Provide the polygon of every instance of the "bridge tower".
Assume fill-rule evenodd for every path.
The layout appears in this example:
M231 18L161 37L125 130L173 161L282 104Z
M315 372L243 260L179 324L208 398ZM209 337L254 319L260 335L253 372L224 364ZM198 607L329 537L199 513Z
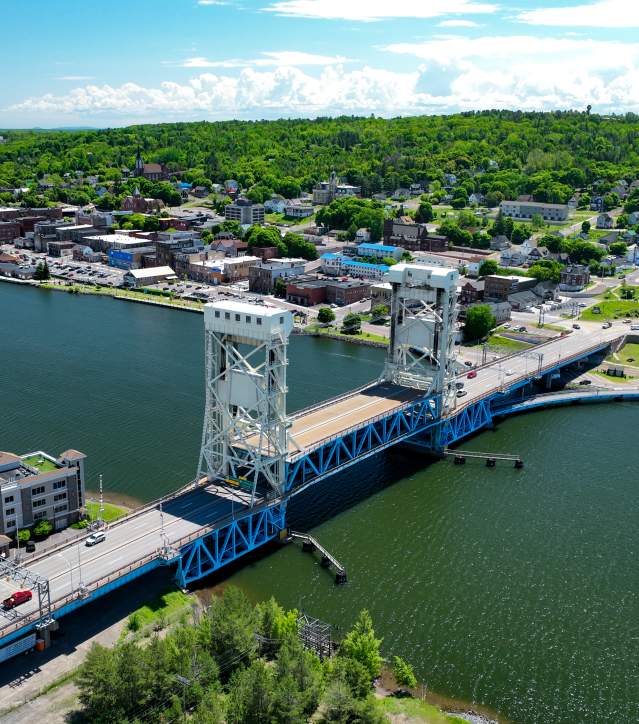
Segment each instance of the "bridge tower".
M391 331L389 348L383 378L399 385L423 389L425 396L438 400L440 414L454 406L456 398L454 379L457 286L459 275L456 270L422 265L400 263L392 266L385 278L391 285Z
M205 380L206 396L204 422L198 477L207 476L208 480L232 478L235 482L250 484L254 503L257 488L268 486L278 494L283 493L286 471L285 460L287 452L286 377L288 339L293 327L292 314L288 311L270 307L233 301L221 301L205 305L204 313L205 333Z

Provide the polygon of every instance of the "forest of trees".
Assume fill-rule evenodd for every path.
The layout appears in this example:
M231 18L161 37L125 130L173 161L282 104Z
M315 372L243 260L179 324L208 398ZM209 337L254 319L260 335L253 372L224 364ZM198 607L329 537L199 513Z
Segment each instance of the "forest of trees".
M313 652L303 648L298 636L297 611L286 611L273 599L253 606L239 588L227 587L222 596L214 597L209 608L197 623L180 625L163 636L118 643L113 649L94 644L76 678L84 720L97 724L182 721L188 711L192 724L302 724L312 718L317 722L357 722L361 724L381 724L388 721L373 697L373 682L382 670L381 640L376 638L371 618L367 611L361 612L354 626L341 642L337 655L323 661ZM399 657L393 657L393 670L397 684L414 688L417 683L411 667Z
M462 207L471 193L482 192L490 206L527 192L539 201L566 202L575 190L602 178L601 193L608 193L618 178L635 179L639 171L639 115L607 117L576 112L539 113L511 111L484 111L445 116L423 116L388 119L346 117L305 120L202 122L146 125L114 129L66 131L2 131L8 141L0 146L0 190L31 185L46 176L53 187L43 191L47 200L77 202L93 199L91 185L60 189L64 174L80 171L98 176L105 185L120 180L122 166L133 168L138 142L146 161L164 163L172 173L179 173L182 180L207 187L233 177L258 201L274 192L293 197L328 176L332 168L349 183L361 186L364 197L377 192L390 192L414 182L433 183L436 189L445 184L445 173L457 175L454 205ZM169 184L155 184L158 188L145 187L143 193L171 194Z

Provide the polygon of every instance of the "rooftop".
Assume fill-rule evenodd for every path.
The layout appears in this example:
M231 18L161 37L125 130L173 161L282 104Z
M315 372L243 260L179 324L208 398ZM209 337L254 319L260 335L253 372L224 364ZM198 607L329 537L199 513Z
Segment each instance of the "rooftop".
M130 270L126 273L137 279L151 278L151 277L164 275L169 276L175 275L175 272L168 266L161 266L157 267Z
M263 317L272 317L286 313L288 311L276 307L265 305L251 304L247 302L227 301L219 301L204 305L208 308L217 309L222 311L226 311Z

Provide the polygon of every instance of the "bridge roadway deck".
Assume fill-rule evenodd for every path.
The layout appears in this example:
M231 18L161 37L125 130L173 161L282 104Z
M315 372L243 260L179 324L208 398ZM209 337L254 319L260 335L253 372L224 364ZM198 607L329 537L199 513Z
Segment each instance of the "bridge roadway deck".
M390 414L404 405L420 397L420 391L388 384L375 384L345 395L329 403L324 402L293 415L290 433L289 455L293 458L324 441L358 427L383 414ZM575 330L570 334L533 348L526 354L516 354L497 362L490 363L477 370L477 376L473 379L467 379L467 371L457 379L463 380L467 395L458 399L457 406L452 414L483 397L493 394L502 387L508 387L523 379L533 376L539 367L539 359L530 352L543 354L542 365L544 369L556 367L574 356L578 356L591 347L615 340L624 335L618 330L599 330L594 334L585 330Z
M53 608L79 587L78 582L89 585L115 573L159 551L164 544L161 536L162 526L161 515L158 507L151 507L112 525L106 533L106 540L92 547L85 546L85 536L60 548L45 557L32 556L35 560L30 564L28 555L23 562L30 570L48 579ZM189 491L167 502L163 507L164 531L169 546L198 531L215 520L224 519L243 505L242 500L218 494L214 486ZM37 596L35 592L32 601L11 611L0 611L0 637L12 631L14 623L37 610ZM5 599L21 586L3 577L0 581L0 600Z
M58 548L49 554L25 559L26 566L50 581L51 598L54 612L78 586L80 580L86 585L124 574L128 566L137 565L146 556L148 561L156 559L163 544L161 535L162 523L159 508L151 506L109 526L106 541L93 547L86 547L83 539ZM374 418L389 414L420 396L418 391L385 384L374 384L335 400L323 403L292 416L291 434L299 447L291 445L291 458L328 439L364 424ZM180 543L212 523L226 521L245 501L233 499L210 486L187 491L164 503L163 513L166 542L170 545ZM493 394L504 385L509 386L534 375L539 365L538 360L526 355L517 355L479 369L476 379L464 379L468 394L459 400L457 411L481 398ZM536 351L543 352L543 369L552 369L598 346L624 336L618 330L602 330L597 334L575 333L537 347ZM0 639L26 622L24 617L36 613L38 601L34 600L10 612L0 611ZM12 581L0 578L0 601L19 587Z

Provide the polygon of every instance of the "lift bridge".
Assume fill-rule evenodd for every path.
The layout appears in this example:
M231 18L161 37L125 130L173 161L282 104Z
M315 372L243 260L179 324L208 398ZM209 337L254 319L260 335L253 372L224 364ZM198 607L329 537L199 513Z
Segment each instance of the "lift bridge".
M216 302L205 306L205 411L199 469L193 481L171 495L142 508L108 526L106 541L88 549L81 538L37 554L20 565L29 573L21 578L16 566L0 580L0 598L8 596L17 579L47 581L47 595L0 617L0 661L26 641L25 634L46 629L62 616L160 565L174 565L177 583L183 588L272 540L287 535L287 501L310 486L398 443L407 442L435 455L472 433L492 425L494 416L525 410L527 399L535 408L547 403L539 390L560 376L560 370L622 343L624 335L614 329L598 330L597 336L579 331L537 346L531 352L514 354L478 368L473 380L463 376L465 396L456 396L462 377L455 359L456 310L458 274L455 270L397 263L386 276L392 287L390 343L383 373L374 382L290 415L287 411L287 346L293 326L292 313L275 307L231 301ZM615 399L633 396L629 391L610 395ZM580 402L589 395L582 391Z

